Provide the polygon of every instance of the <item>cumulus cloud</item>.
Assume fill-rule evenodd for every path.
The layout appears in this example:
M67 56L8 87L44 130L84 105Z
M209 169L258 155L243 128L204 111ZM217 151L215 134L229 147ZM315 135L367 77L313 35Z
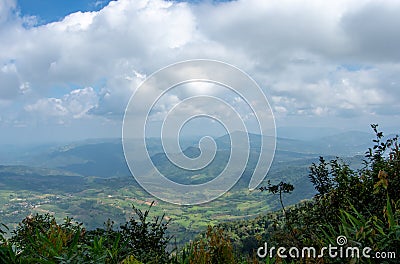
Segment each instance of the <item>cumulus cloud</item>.
M338 117L347 116L358 117L372 115L398 115L400 108L399 52L400 4L396 1L316 1L278 1L244 0L217 3L205 2L191 3L155 0L124 0L112 1L98 12L79 12L68 15L60 21L38 26L34 25L35 18L21 17L17 11L17 3L13 0L4 0L0 4L0 103L3 113L19 112L12 117L26 120L34 116L44 122L48 119L60 123L87 117L120 120L130 96L145 77L162 67L178 61L196 58L209 58L225 61L241 68L253 76L269 97L276 115L281 119L292 116L333 116ZM172 94L159 109L160 113L183 98Z
M88 112L96 106L98 101L98 96L94 89L90 87L86 87L88 88L74 90L60 98L42 98L36 101L35 103L26 105L25 110L30 113L32 118L39 119L47 121L49 120L54 121L60 124L63 124L70 121L69 118L77 119L89 116L88 115Z

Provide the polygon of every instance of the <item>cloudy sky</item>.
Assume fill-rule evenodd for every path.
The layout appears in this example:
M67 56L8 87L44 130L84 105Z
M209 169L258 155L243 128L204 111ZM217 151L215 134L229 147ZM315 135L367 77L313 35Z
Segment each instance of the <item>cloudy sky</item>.
M315 127L331 127L346 130L354 129L368 131L369 124L378 123L389 132L399 132L400 124L400 1L337 0L333 1L281 0L194 1L130 0L104 1L0 0L0 143L12 143L71 140L98 137L120 137L124 110L131 95L145 78L160 68L179 61L193 59L212 59L227 62L245 71L260 85L270 102L278 127L298 126ZM163 103L173 105L182 100L178 94L167 97Z

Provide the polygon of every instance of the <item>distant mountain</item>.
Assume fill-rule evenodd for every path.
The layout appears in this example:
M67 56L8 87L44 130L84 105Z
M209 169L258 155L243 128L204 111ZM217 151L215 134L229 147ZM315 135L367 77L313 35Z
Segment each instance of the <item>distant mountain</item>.
M126 176L131 175L126 164L121 142L115 142L97 143L73 146L65 146L49 153L41 157L43 160L40 166L47 167L59 168L80 174L86 176L111 177L118 176Z
M204 168L200 170L196 170L192 171L182 169L172 164L165 153L159 153L151 157L153 163L161 173L171 180L183 184L199 184L207 182L214 178L222 172L227 163L228 158L229 160L230 151L226 150L219 150L210 164ZM194 158L200 155L200 149L196 147L189 147L182 152L188 157ZM173 159L174 154L172 154Z
M51 190L57 190L63 192L73 192L86 189L85 185L86 181L84 177L71 172L53 169L39 168L24 166L0 166L0 189L5 190L22 190L40 192L47 192Z
M24 164L35 167L56 168L76 173L85 176L94 176L106 178L124 176L130 176L131 174L125 160L121 139L93 139L67 144L60 146L52 146L37 148L37 151L32 150L27 154L25 150L20 156L15 158L16 162L13 164ZM149 150L155 154L162 150L162 146L154 139L149 139ZM9 161L7 164L13 163Z
M344 132L343 130L337 128L327 127L315 127L295 126L289 126L285 127L277 127L277 134L279 137L299 140L310 141L314 140L318 138L331 136L337 134Z
M36 167L42 167L60 169L68 171L85 176L93 176L106 178L124 176L130 176L131 174L126 163L123 151L121 139L96 139L58 146L44 146L22 151L18 157L16 148L10 150L14 153L8 159L6 164L12 164L13 158L16 164L23 164ZM343 156L351 156L363 154L372 144L373 135L368 133L354 131L350 131L317 138L310 140L302 140L278 137L276 139L275 162L287 161L312 158L328 155ZM174 167L168 167L166 156L163 152L163 147L160 138L148 138L146 142L149 153L156 165L161 167L172 175L179 174ZM228 153L231 147L230 138L229 134L215 139L219 155L215 161L216 167L208 169L215 174L226 162ZM198 142L198 138L187 138L180 142L185 154L190 157L195 157L199 155ZM250 133L246 136L249 136L252 159L259 153L262 139L260 135ZM133 147L140 141L132 141ZM3 149L3 156L7 155ZM207 175L203 180L209 179ZM265 137L265 141L271 138ZM198 173L206 173L206 171L202 171ZM236 133L245 133L243 132L233 132ZM201 178L198 174L196 177Z
M287 153L307 154L326 155L347 156L351 156L363 153L367 150L368 146L371 146L373 134L356 131L350 131L337 134L333 134L329 136L319 137L309 140L302 140L279 137L276 138L276 151L283 151ZM262 136L260 135L248 133L251 149L260 149ZM230 135L225 135L216 139L217 145L223 149L230 148ZM265 141L271 140L267 137L264 137ZM245 133L243 132L233 132L236 133Z
M362 154L373 144L372 140L374 139L374 135L371 133L362 132L358 131L350 131L323 137L316 140L316 141L327 153L339 155L344 154L349 155L353 155Z

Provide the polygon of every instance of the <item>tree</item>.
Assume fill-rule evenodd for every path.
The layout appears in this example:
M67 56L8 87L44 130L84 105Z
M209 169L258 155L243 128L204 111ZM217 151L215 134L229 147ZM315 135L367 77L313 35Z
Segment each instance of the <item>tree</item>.
M267 183L268 185L269 186L264 186L259 188L261 192L266 191L273 194L279 194L279 198L280 204L282 208L284 216L286 215L286 212L285 207L283 203L282 194L285 193L290 193L294 190L294 186L292 184L281 181L281 182L275 185L272 185L269 179Z

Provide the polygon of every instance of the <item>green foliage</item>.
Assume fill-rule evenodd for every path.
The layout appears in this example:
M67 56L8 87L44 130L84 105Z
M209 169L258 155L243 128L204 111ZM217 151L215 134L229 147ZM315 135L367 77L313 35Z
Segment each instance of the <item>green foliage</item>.
M279 194L279 199L284 215L286 214L285 207L283 203L282 194L285 193L290 193L294 190L294 186L292 184L281 181L281 182L275 185L272 185L269 179L268 182L268 186L264 186L259 188L261 192L266 191L273 194Z
M18 249L18 258L25 261L40 262L46 262L48 263L62 261L69 262L75 262L79 260L79 255L80 251L79 246L79 241L84 235L85 230L81 228L81 224L73 222L71 218L66 218L63 224L57 224L55 218L49 214L41 215L38 214L34 216L27 216L19 225L16 230L13 231L13 235L9 241L11 243Z
M344 235L349 239L346 246L372 247L373 252L394 252L398 257L400 253L400 233L399 216L400 212L398 209L392 210L392 203L387 196L387 204L384 211L386 216L384 221L375 215L366 216L359 212L353 207L349 213L341 209L339 226L335 226L331 224L324 224L323 234L318 237L321 244L334 244L336 243L335 239L340 235ZM393 259L388 259L385 263L397 263L397 260ZM370 260L364 259L363 262L374 263L374 260Z
M199 264L230 264L237 263L233 252L233 248L230 241L227 236L222 229L209 226L204 236L191 243L187 247L183 252L182 263Z
M166 235L166 232L169 221L164 222L164 214L160 217L155 217L152 221L148 221L149 210L147 210L143 213L140 209L133 207L133 209L138 217L138 219L131 218L128 222L121 226L121 236L129 252L141 260L147 263L166 263L169 258L169 254L167 250L167 246L171 238L172 237ZM152 203L150 207L154 204Z
M260 216L255 219L221 224L222 228L228 232L235 250L239 251L243 255L251 255L252 251L267 242L269 247L276 247L283 246L287 248L294 247L300 248L314 246L317 250L330 244L335 246L338 235L343 235L347 237L349 246L371 247L374 252L394 252L398 259L400 246L399 240L400 234L399 222L400 216L400 154L397 137L384 141L383 133L379 132L376 125L371 125L376 135L373 147L366 152L364 164L360 169L354 170L342 160L338 158L327 161L321 156L318 163L313 163L310 168L309 177L317 192L314 198L286 208L281 204L285 211L272 213L265 216ZM271 259L263 259L264 263L376 263L363 259L332 259L327 256L320 259L280 259L276 257ZM269 185L260 190L280 195L279 200L283 201L281 196L284 192L283 182L277 185ZM397 263L399 259L393 260L387 258L385 263Z
M318 193L318 195L322 196L328 193L333 189L334 181L332 175L332 171L329 171L328 166L328 165L323 157L319 157L319 163L317 166L314 162L310 168L310 172L309 176L310 180L313 184Z
M170 239L165 233L168 223L164 221L164 217L157 217L152 221L147 220L150 208L144 212L134 207L134 211L138 219L133 217L116 231L113 227L113 222L107 221L104 229L98 229L86 232L81 223L73 222L71 218L66 218L62 224L58 224L53 216L49 214L30 216L26 217L12 233L12 237L8 240L4 237L6 226L1 225L0 234L0 263L124 263L129 264L152 263L168 263L170 256L166 249L167 244Z
M318 164L313 164L310 168L310 179L318 193L311 202L306 202L289 210L286 216L286 224L272 236L278 243L287 242L288 238L299 246L310 246L316 244L320 247L336 243L336 238L340 235L345 235L352 244L371 247L375 251L398 251L400 231L399 226L399 215L398 206L400 202L399 188L400 176L400 153L396 137L382 142L383 133L378 131L377 125L371 125L377 138L373 140L374 146L367 151L364 166L357 171L350 169L348 165L338 159L327 162L321 157ZM295 229L294 234L286 229Z
M12 245L7 240L4 236L7 232L9 230L7 226L1 223L0 224L0 262L3 263L18 263L17 260L16 252L13 250Z
M134 256L130 255L124 259L121 263L122 264L142 264L142 262L138 261Z

